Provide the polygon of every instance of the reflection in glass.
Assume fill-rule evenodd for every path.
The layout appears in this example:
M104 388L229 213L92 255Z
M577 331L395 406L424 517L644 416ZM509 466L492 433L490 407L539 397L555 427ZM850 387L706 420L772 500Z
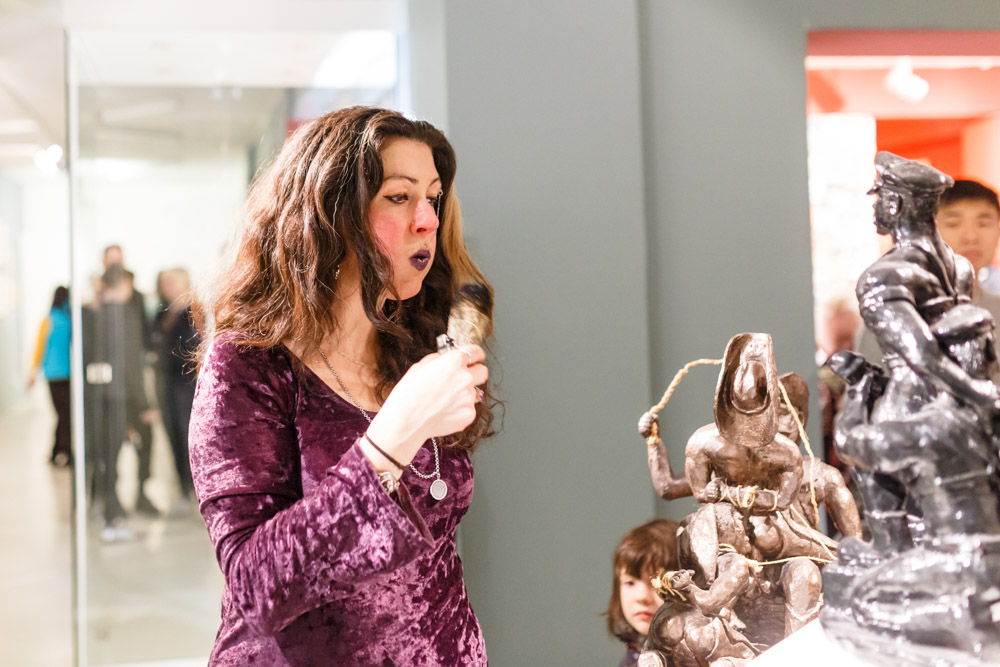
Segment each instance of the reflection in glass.
M85 31L72 31L70 42L74 288L82 330L80 353L84 453L75 498L87 509L78 530L78 645L81 664L102 665L180 660L204 665L218 627L222 577L193 497L186 457L186 424L194 389L193 353L198 343L188 309L193 292L209 276L234 235L246 189L255 171L275 154L287 133L303 120L354 103L397 107L396 35L391 32L249 34ZM274 58L278 46L287 50L288 59Z

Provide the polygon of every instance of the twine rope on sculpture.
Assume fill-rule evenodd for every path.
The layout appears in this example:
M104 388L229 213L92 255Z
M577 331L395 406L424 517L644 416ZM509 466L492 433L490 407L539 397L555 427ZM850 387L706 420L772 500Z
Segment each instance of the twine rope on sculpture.
M803 558L826 564L834 561L814 556L795 556L769 561L758 561L741 554L734 546L720 542L719 549L720 554L725 554L732 553L740 555L745 559L748 565L755 573L759 573L766 565L780 564Z
M686 602L687 598L684 594L673 587L670 581L670 576L674 572L660 569L656 575L649 581L656 591L676 598L682 601Z
M810 457L810 468L809 483L811 504L814 512L814 526L819 526L819 511L815 488L815 467L816 459L813 453L809 439L797 411L792 404L783 383L779 380L778 384L782 400L791 413L799 433L801 444ZM725 360L701 358L687 363L677 372L658 403L649 409L648 414L655 418L665 407L685 376L695 367L702 365L721 365ZM756 486L748 487L737 487L737 498L732 498L727 485L723 485L723 498L742 509L746 509L752 506L759 490ZM658 421L653 418L650 434L646 439L647 445L654 445L659 436ZM810 524L792 505L791 510L795 517L805 525ZM831 557L835 558L826 545L812 536L805 537L820 544ZM775 497L774 504L770 511L777 511L778 493L771 490ZM747 492L747 499L742 495L745 488Z

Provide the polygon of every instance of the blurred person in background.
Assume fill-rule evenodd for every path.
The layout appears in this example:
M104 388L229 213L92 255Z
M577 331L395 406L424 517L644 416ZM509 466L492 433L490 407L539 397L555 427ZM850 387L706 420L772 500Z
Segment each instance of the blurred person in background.
M123 295L127 292L127 314L124 318L128 325L125 336L128 346L128 372L133 374L132 383L137 384L143 377L147 354L153 350L152 326L145 307L145 295L135 288L133 273L126 268L122 246L113 243L105 248L102 261L107 277L107 271L119 267L128 287L123 286ZM131 401L127 417L127 433L136 450L138 461L137 469L139 489L135 506L137 512L150 516L157 516L159 511L144 492L144 484L151 477L152 435L151 425L158 416L156 409L150 408L144 388L140 395ZM136 348L136 341L141 345ZM146 387L143 380L141 386Z
M816 359L819 384L818 400L821 412L821 418L824 460L847 476L847 467L837 456L833 443L834 424L846 386L843 381L830 370L826 363L833 354L841 350L851 350L859 328L863 329L856 297L852 296L831 299L820 306L820 316L816 331L817 343Z
M142 339L144 350L152 350L152 329L145 305L145 296L141 291L137 290L133 283L129 304L141 314L142 320ZM105 271L113 266L127 267L124 261L123 251L120 245L113 244L106 247L103 254L102 264ZM131 276L134 284L134 275L129 271L129 276Z
M52 402L57 416L54 443L49 462L59 467L70 466L73 461L71 446L70 371L71 316L70 312L69 291L65 286L58 286L55 291L49 314L43 321L40 328L28 383L29 388L33 386L40 369L48 384Z
M152 328L154 345L157 355L159 404L163 422L174 458L181 494L180 508L186 508L188 501L192 500L194 491L188 453L188 428L197 378L194 358L201 341L192 320L190 282L188 272L181 267L160 272L157 281L159 306Z
M972 180L956 180L952 187L944 191L941 196L935 220L938 233L956 254L963 256L971 262L977 279L973 289L972 303L989 311L996 322L1000 322L1000 297L985 288L981 280L1000 282L1000 277L994 279L990 274L990 267L1000 241L1000 202L997 192L979 182ZM882 354L874 335L865 327L860 327L856 341L855 350L864 356L869 362L881 365Z
M142 314L132 305L133 277L121 264L112 264L102 276L98 297L85 315L85 360L87 364L87 382L94 388L93 415L97 422L93 431L94 485L98 499L103 502L104 527L101 538L110 541L132 538L132 532L124 524L125 513L117 492L117 464L122 443L129 439L135 446L138 458L138 491L135 508L140 513L159 514L145 494L144 483L150 476L150 448L152 436L143 376L144 348L142 339L144 326Z

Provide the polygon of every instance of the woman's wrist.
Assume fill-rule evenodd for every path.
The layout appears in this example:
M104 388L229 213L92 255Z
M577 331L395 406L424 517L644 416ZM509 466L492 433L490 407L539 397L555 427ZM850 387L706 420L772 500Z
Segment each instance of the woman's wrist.
M416 428L397 419L388 419L383 417L383 410L373 420L367 430L368 437L393 459L405 466L409 463L427 437L422 437Z
M402 476L402 471L382 453L377 450L367 438L363 437L359 441L358 445L362 452L368 460L377 474L389 473L398 478Z
M405 465L401 463L387 451L381 447L373 440L367 431L363 435L364 440L380 454L385 459L401 472L405 469Z

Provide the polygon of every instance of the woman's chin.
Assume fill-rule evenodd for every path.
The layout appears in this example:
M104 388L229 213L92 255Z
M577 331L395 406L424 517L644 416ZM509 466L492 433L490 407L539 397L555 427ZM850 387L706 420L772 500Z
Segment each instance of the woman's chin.
M419 294L422 287L422 280L419 284L396 285L396 291L399 296L399 301L405 301L415 297Z

